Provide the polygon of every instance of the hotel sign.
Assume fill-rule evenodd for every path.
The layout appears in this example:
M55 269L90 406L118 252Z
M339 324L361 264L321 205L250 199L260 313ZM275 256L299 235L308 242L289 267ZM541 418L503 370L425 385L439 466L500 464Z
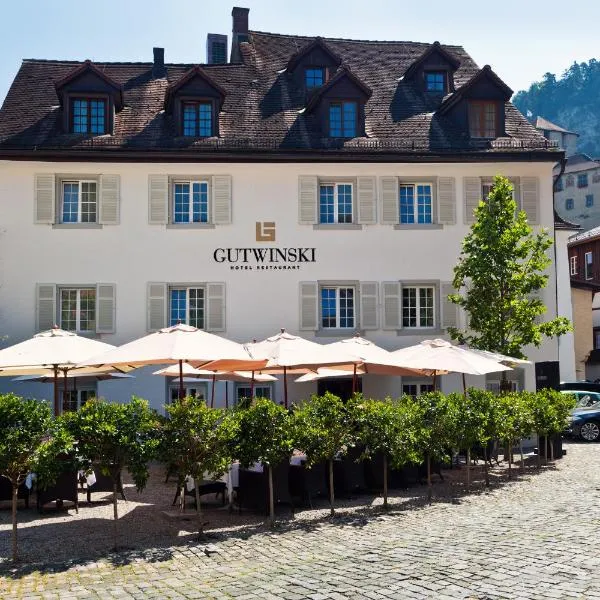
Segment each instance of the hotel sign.
M213 253L213 260L218 263L227 264L231 270L299 270L302 264L316 262L316 247L237 247L235 248L216 248ZM256 222L256 241L260 243L267 242L275 242L276 238L275 222Z

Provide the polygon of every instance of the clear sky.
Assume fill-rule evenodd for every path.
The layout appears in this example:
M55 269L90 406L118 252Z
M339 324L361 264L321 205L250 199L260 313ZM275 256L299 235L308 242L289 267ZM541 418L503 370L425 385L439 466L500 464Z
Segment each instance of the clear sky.
M556 0L448 0L410 1L402 0L237 0L236 5L250 8L250 29L283 33L364 39L422 41L463 45L479 65L489 64L514 91L525 88L548 72L560 74L573 63L600 57L597 28L600 18L600 2L589 0L578 4L579 10L570 10L570 4ZM105 0L96 3L70 0L3 0L0 33L0 99L3 100L23 58L42 58L103 61L152 61L152 46L164 46L166 62L205 62L206 33L227 33L231 42L231 9L234 3L221 0Z

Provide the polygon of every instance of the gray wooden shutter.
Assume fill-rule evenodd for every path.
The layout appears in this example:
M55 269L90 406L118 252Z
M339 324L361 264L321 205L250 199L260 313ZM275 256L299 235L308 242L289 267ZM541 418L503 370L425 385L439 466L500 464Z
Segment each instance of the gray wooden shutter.
M226 315L225 283L219 282L211 282L206 284L207 305L206 316L207 314L205 329L211 331L225 331Z
M377 222L376 209L376 177L358 177L357 181L358 217L357 222L361 224L374 224Z
M475 222L475 217L474 212L482 198L482 189L481 178L477 177L465 177L463 182L464 190L464 224L471 224Z
M442 328L454 327L458 327L458 314L459 306L453 303L448 299L448 295L456 293L455 289L451 283L441 283L440 288L441 319L441 324Z
M513 187L513 197L516 203L517 211L522 210L521 198L520 181L520 177L508 177L509 181Z
M100 175L100 192L99 215L99 223L107 225L115 225L119 224L120 203L120 175Z
M149 205L148 220L149 224L164 225L168 224L169 202L169 179L167 175L149 175Z
M116 289L114 284L97 284L96 289L96 333L115 333L116 307Z
M391 225L399 224L399 192L398 177L380 177L381 201L382 205L381 214L381 223Z
M539 206L540 202L539 191L539 182L537 177L522 177L520 182L521 200L521 207L527 214L529 224L537 225L540 222L539 215Z
M371 330L378 329L378 316L377 312L378 304L378 282L360 282L360 328L366 330Z
M400 281L382 282L383 309L383 329L388 330L396 330L401 329L402 324L401 315L401 298L402 290Z
M305 225L318 224L318 180L316 176L299 176L299 198L298 202L299 212L299 223Z
M36 284L36 331L42 331L50 329L56 325L56 285L52 284Z
M438 180L438 201L439 205L438 218L438 223L450 225L456 224L456 204L455 181L454 177L440 177Z
M167 319L168 300L167 295L167 283L150 282L147 286L147 328L150 332L159 330L166 327Z
M300 330L312 330L314 331L318 329L318 282L300 282Z
M232 220L232 179L230 175L221 175L212 177L212 207L213 211L212 220L213 224L222 225L231 224Z
M53 224L55 221L55 178L54 174L36 174L34 177L34 222L37 224Z

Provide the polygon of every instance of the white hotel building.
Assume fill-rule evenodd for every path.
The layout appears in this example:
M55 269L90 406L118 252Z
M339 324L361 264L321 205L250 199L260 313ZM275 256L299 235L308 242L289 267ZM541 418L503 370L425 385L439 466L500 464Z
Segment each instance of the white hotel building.
M556 232L558 274L553 265L549 285L543 293L549 316L571 316L565 230L554 229L552 167L563 156L510 104L511 90L486 66L481 70L461 47L427 43L355 41L282 35L248 31L248 9L234 8L231 62L201 65L165 64L163 50L155 47L153 63L106 63L24 60L0 112L0 329L3 346L11 345L55 324L118 345L181 320L240 342L272 336L280 327L325 344L359 333L390 350L445 335L447 325L464 324L464 317L446 300L454 267L477 204L497 172L513 179L517 200L533 224ZM144 368L127 381L84 384L79 387L118 401L138 393L159 409L170 398L169 383ZM532 362L559 363L563 380L575 376L571 335L529 351ZM365 376L362 390L368 395L398 395L428 381ZM50 384L17 384L0 377L0 389L51 398ZM297 400L317 391L317 384L290 384L290 399ZM535 367L513 373L520 386L535 388ZM284 387L278 382L261 392L281 400ZM448 391L459 386L458 378L446 377L442 386ZM218 383L217 404L224 403L225 383ZM229 383L229 398L244 391ZM190 385L209 394L210 384Z

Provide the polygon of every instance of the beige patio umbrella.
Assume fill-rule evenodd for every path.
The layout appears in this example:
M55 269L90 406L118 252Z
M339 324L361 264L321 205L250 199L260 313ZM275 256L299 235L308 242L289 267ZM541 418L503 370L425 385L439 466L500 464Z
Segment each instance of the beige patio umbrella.
M184 376L192 378L196 381L212 381L213 385L211 391L211 407L214 407L214 385L216 381L230 381L245 382L250 381L254 378L255 381L264 382L269 382L276 381L276 377L266 374L253 374L249 371L234 371L230 372L224 371L213 371L202 369L197 369L185 362L182 366ZM174 377L179 375L179 365L172 365L152 373L155 375L159 375L167 377ZM226 397L226 407L228 407L228 401ZM226 395L228 390L226 389Z
M114 349L112 345L78 335L73 332L62 330L57 327L37 334L30 339L4 349L0 351L0 376L39 375L51 375L54 383L54 412L57 416L60 412L58 386L58 380L59 372L65 376L65 391L68 372L74 369L78 369L78 365L87 358L96 354ZM82 369L80 374L98 372L98 369Z
M180 396L183 396L183 365L187 363L199 367L210 363L210 370L259 369L266 364L266 360L253 359L243 345L185 324L179 324L165 328L83 361L79 366L88 366L122 368L134 368L151 365L166 364L175 364L179 365Z
M506 355L500 353L477 349L464 345L458 347L461 348L498 362L505 365L512 367L520 365L532 364L532 361L517 358Z
M289 371L298 369L315 370L320 367L342 365L346 365L351 369L355 363L360 363L360 360L350 354L337 349L332 349L325 345L319 344L288 333L283 328L279 333L260 342L246 344L246 348L255 359L264 359L267 363L260 371L264 373L283 373L284 385L284 406L288 408L287 375Z

